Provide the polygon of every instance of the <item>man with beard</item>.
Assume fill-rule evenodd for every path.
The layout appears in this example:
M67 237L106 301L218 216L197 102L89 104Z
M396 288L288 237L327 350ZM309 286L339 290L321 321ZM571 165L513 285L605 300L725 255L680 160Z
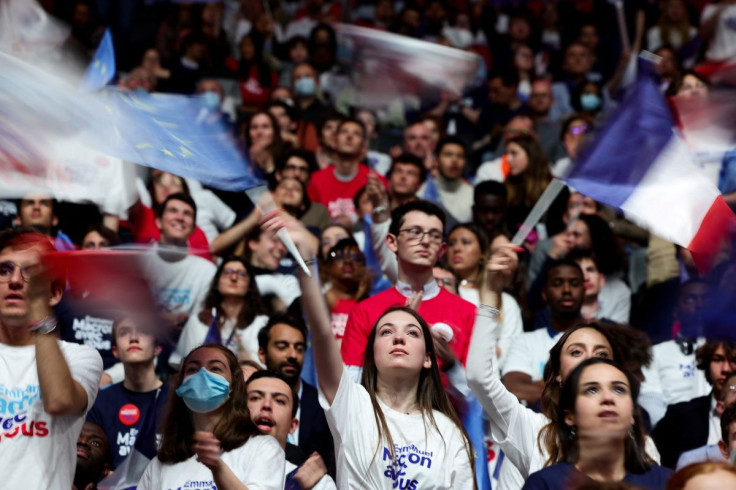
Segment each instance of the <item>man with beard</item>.
M549 357L549 352L566 330L578 324L585 322L580 313L585 293L583 272L577 263L569 259L559 259L552 262L547 269L542 295L549 306L550 314L550 325L522 334L512 343L506 357L502 381L510 392L531 405L537 402L541 396L544 387L543 376L544 367Z
M306 456L317 450L329 469L334 461L334 448L331 434L324 413L318 401L317 389L300 378L306 347L307 330L300 318L289 314L280 314L272 317L258 335L260 362L265 364L267 369L281 374L298 396L299 400L299 408L295 416L299 425L288 437L288 442L298 446Z
M72 490L91 490L97 488L97 483L111 472L111 466L109 458L109 442L104 430L98 425L92 422L86 421L83 426L80 434L77 440L77 461Z
M367 183L369 174L374 172L361 163L365 155L365 142L366 134L364 125L358 119L348 118L341 122L337 129L336 144L337 155L334 164L313 174L308 186L308 193L310 201L320 203L326 206L331 219L348 219L350 226L357 221L357 214L353 200L358 191ZM378 178L386 185L385 179L379 174Z

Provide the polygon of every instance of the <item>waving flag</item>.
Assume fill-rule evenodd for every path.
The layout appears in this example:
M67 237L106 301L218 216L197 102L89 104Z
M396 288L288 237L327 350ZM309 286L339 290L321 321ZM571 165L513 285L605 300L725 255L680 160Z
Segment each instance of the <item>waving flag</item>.
M466 430L476 457L475 462L475 470L478 490L491 490L491 481L487 459L487 453L484 438L483 407L474 395L467 405L467 412L463 414L462 421Z
M93 58L84 75L80 89L85 92L89 92L98 90L105 86L113 79L116 70L115 57L110 29L106 29L100 44L97 49Z
M716 186L703 175L694 163L690 151L674 129L675 123L667 105L652 75L651 66L642 65L635 85L627 98L597 135L568 176L567 183L584 194L624 211L627 217L666 239L689 249L701 271L707 270L712 263L724 237L735 221L733 213L722 198Z
M225 190L238 191L262 184L254 174L248 161L219 115L208 110L199 97L124 91L112 86L98 92L82 94L64 81L19 59L0 53L0 137L0 182L15 178L18 174L38 176L52 174L69 186L75 182L70 176L81 172L71 157L62 165L55 150L60 145L89 148L109 156L163 170ZM52 165L57 165L54 172L49 171Z

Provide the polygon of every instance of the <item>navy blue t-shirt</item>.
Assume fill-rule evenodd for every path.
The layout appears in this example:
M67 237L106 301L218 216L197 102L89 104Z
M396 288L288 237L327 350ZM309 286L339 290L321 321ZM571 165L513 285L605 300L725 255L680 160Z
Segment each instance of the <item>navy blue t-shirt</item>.
M103 428L108 438L112 460L116 468L132 450L147 414L153 413L152 408L155 402L155 414L156 440L158 444L160 437L160 426L169 395L169 385L166 381L159 389L148 392L134 392L124 388L122 381L100 391L94 405L87 415L87 420L97 424Z
M65 294L55 308L55 314L59 321L59 327L62 340L86 345L96 349L102 357L104 370L119 362L112 354L112 329L115 315L120 315L119 311L111 310L109 302L87 297L79 297L73 292Z
M522 490L564 490L570 488L575 488L583 481L593 481L576 469L571 463L558 463L536 472L529 476ZM664 490L668 480L672 474L672 470L654 464L646 473L635 473L627 472L623 482L640 487L655 490Z

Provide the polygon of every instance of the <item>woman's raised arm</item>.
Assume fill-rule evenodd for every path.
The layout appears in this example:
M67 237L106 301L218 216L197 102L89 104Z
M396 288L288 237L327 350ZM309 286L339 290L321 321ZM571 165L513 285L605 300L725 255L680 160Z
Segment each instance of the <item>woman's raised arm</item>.
M301 291L302 307L306 314L308 326L312 335L312 347L320 388L330 405L336 395L344 367L338 345L334 337L328 312L318 279L318 273L316 265L316 259L318 247L318 241L304 226L301 222L279 210L275 212L267 214L262 227L268 230L286 229L297 247L302 257L312 270L311 277L307 276L300 268L298 275Z

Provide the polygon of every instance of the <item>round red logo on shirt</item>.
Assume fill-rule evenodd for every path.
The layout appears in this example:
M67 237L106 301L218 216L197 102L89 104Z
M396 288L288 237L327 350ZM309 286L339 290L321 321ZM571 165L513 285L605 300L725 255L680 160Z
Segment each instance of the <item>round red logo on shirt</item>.
M139 408L135 405L130 403L124 405L120 408L118 416L121 423L125 425L130 426L135 425L139 421L140 417L140 412Z

